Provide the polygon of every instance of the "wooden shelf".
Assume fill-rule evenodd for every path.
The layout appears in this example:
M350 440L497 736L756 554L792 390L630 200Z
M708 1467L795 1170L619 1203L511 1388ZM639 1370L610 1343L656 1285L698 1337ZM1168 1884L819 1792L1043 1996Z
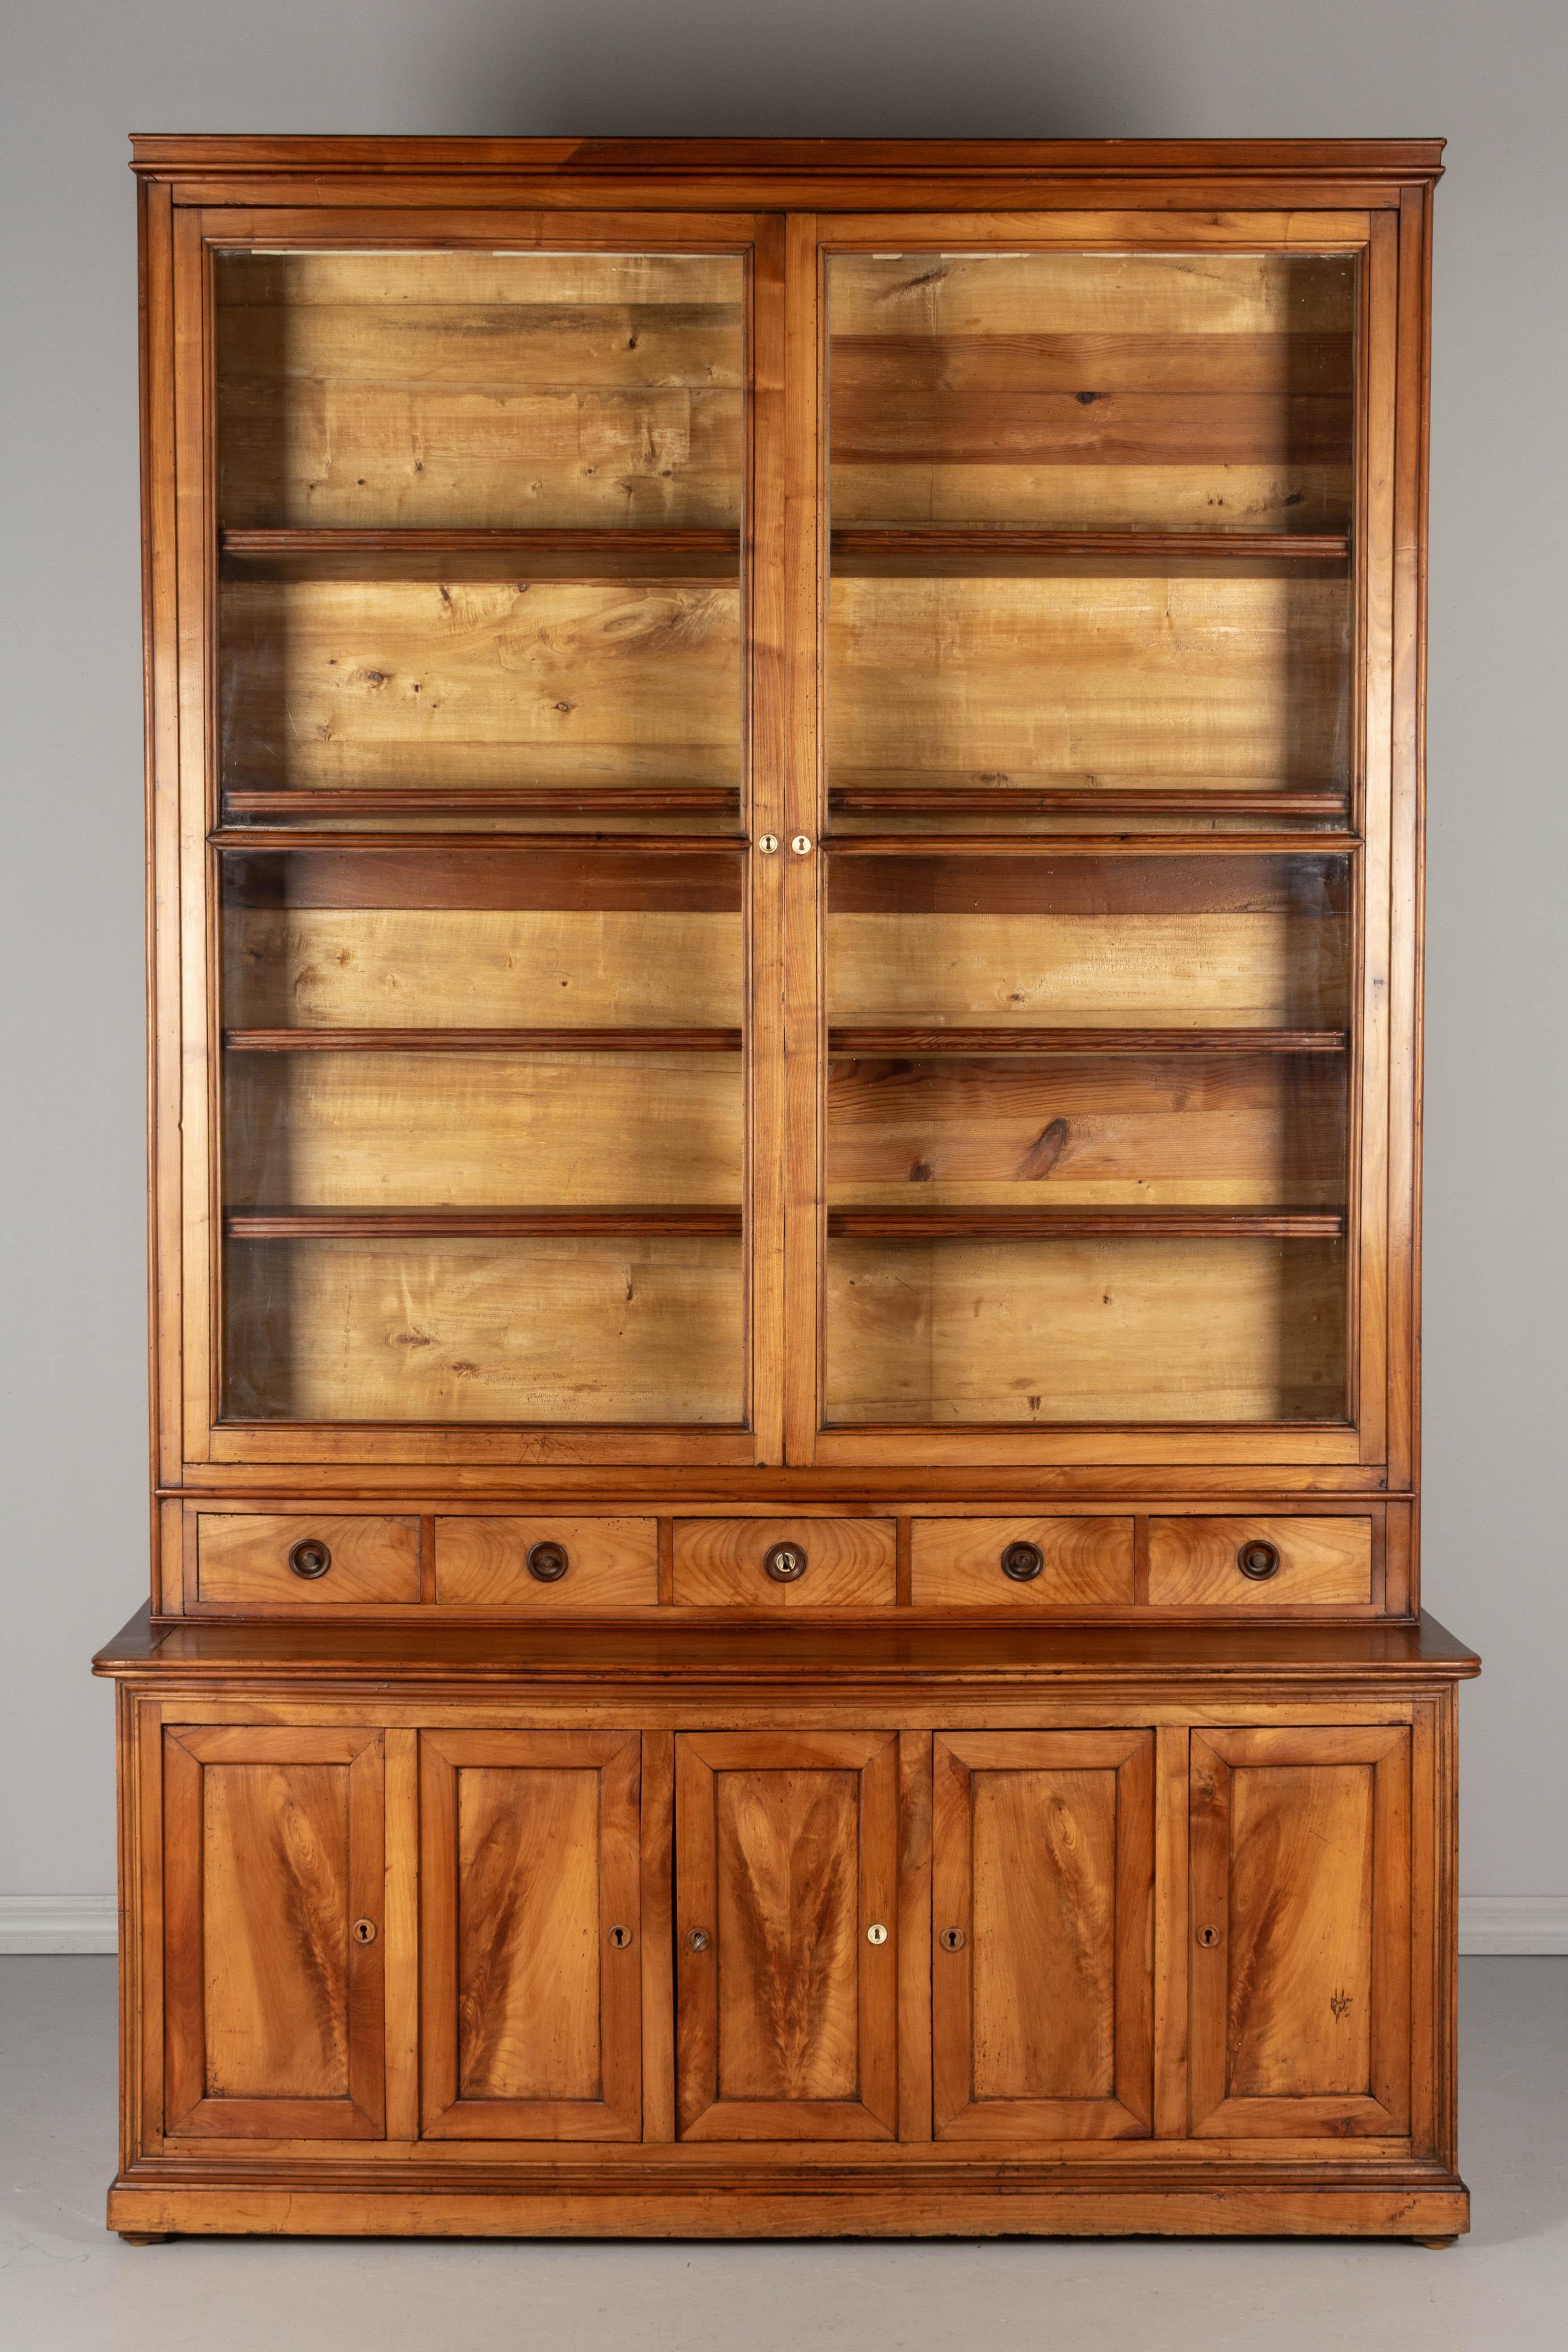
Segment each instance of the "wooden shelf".
M1078 1208L947 1207L929 1209L834 1208L827 1213L830 1237L941 1240L964 1238L1226 1238L1340 1239L1345 1232L1345 1216L1340 1210L1294 1209L1174 1208L1161 1210Z
M230 1240L574 1237L652 1235L739 1235L743 1228L741 1209L669 1206L583 1209L547 1207L498 1208L311 1209L262 1208L231 1211L225 1217L225 1232Z
M835 835L825 837L820 845L838 857L891 856L1026 858L1130 856L1199 857L1231 856L1347 854L1361 847L1361 835L1348 830L1319 833L1154 834L1113 833L1032 835L1017 834L915 835L894 834Z
M672 785L460 789L373 788L333 790L277 790L237 786L223 792L225 818L301 818L416 815L597 814L655 814L681 811L738 812L740 786Z
M1158 1055L1257 1055L1343 1054L1349 1041L1344 1031L1285 1029L1060 1028L1016 1025L998 1028L924 1028L900 1025L835 1026L828 1032L828 1051L834 1055L919 1055L1018 1054Z
M1094 530L977 525L966 528L849 525L832 530L830 544L835 569L846 572L862 566L891 573L982 569L993 562L1005 562L1010 570L1074 559L1121 561L1158 571L1165 564L1208 561L1233 566L1257 561L1345 562L1351 544L1346 533L1275 533L1225 531Z
M299 528L234 528L220 532L219 546L225 575L233 578L456 581L640 582L709 580L740 583L740 532L723 530L375 530Z
M744 835L637 835L586 832L531 834L521 828L479 833L409 832L360 833L298 827L275 827L264 832L219 826L207 835L209 845L218 850L250 854L326 853L335 856L389 853L434 858L444 854L483 855L491 845L515 853L520 846L532 845L546 855L605 852L620 856L721 856L733 858L750 845Z
M832 812L1026 814L1036 812L1101 814L1105 816L1165 814L1344 817L1350 798L1345 791L1238 791L1187 789L1095 790L1079 787L991 786L829 786L828 805Z
M740 1052L743 1041L741 1028L647 1029L626 1028L512 1029L279 1028L226 1030L222 1044L231 1053L427 1053L431 1054L708 1053Z

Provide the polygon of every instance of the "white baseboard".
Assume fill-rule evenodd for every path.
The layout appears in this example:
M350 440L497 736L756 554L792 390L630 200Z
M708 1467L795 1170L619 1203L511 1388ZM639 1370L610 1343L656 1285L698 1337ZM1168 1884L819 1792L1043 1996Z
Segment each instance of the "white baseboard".
M1568 1896L1460 1896L1458 1944L1461 1955L1481 1956L1568 1955Z
M112 1953L117 1948L117 1904L113 1894L71 1895L0 1895L0 1954ZM1459 1950L1463 1955L1568 1955L1568 1896L1461 1896L1459 1906Z
M0 1954L115 1953L118 1940L118 1903L113 1893L65 1895L0 1895Z

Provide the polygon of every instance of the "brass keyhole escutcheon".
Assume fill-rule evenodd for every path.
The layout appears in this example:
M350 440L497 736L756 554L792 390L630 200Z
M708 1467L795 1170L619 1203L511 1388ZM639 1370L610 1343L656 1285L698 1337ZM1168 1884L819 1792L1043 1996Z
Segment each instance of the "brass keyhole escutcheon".
M888 1941L889 1931L885 1925L875 1923L867 1927L867 1941L874 1946L880 1946Z
M612 1947L618 1950L624 1950L631 1945L633 1939L631 1928L621 1925L611 1926L608 1931L608 1939Z
M556 1541L542 1541L532 1546L527 1555L526 1565L531 1577L540 1581L548 1583L559 1580L568 1572L570 1562L569 1553L564 1546Z
M779 845L778 836L771 833L766 833L759 837L757 844L758 850L762 855L770 856L777 852Z
M960 1927L951 1927L942 1932L939 1939L943 1949L950 1952L956 1952L963 1948L966 1939L964 1932Z
M797 1545L780 1543L771 1547L764 1556L763 1564L765 1573L773 1580L784 1583L798 1581L806 1572L808 1561L806 1551Z
M695 1953L700 1953L710 1948L711 1939L709 1931L701 1927L695 1927L689 1931L686 1939L689 1949Z
M378 1933L376 1924L367 1916L354 1921L352 1932L355 1942L362 1946L368 1946L375 1940Z
M1000 1564L1004 1574L1010 1580L1022 1582L1032 1580L1042 1573L1045 1563L1044 1552L1038 1545L1029 1540L1019 1540L1008 1544L1002 1552Z
M327 1543L318 1538L307 1538L294 1544L288 1555L288 1565L295 1575L308 1580L314 1580L325 1575L331 1566L331 1554Z
M1237 1553L1237 1565L1242 1574L1252 1580L1266 1580L1276 1574L1281 1563L1281 1555L1277 1546L1264 1539L1254 1539L1243 1543Z
M1220 1944L1221 1937L1219 1928L1211 1925L1197 1928L1195 1939L1199 1946L1205 1948L1215 1948Z

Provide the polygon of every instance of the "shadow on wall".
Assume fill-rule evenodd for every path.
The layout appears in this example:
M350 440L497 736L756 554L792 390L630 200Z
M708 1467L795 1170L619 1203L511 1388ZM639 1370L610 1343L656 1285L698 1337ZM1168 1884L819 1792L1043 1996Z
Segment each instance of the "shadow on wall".
M1015 137L1173 135L1158 113L1157 75L1121 29L1085 5L1043 10L1037 0L982 0L960 9L949 0L877 0L858 9L847 0L806 0L775 15L728 0L675 0L656 9L625 0L580 0L569 9L522 20L510 9L505 35L487 42L482 26L472 26L470 80L453 93L471 119L512 135Z

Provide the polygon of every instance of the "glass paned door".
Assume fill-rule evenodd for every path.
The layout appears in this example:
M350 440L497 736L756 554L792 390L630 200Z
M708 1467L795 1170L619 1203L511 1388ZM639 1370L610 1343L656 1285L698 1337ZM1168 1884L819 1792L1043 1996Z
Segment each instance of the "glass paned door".
M824 1423L840 1428L1342 1423L1349 1412L1349 1101L1357 922L1352 530L1357 263L1340 254L924 251L828 256L830 583L827 597Z
M220 1416L234 1422L736 1427L747 1421L745 599L750 261L741 249L648 250L226 251L215 257L214 327L219 515L216 677L221 804L215 843L222 972Z

